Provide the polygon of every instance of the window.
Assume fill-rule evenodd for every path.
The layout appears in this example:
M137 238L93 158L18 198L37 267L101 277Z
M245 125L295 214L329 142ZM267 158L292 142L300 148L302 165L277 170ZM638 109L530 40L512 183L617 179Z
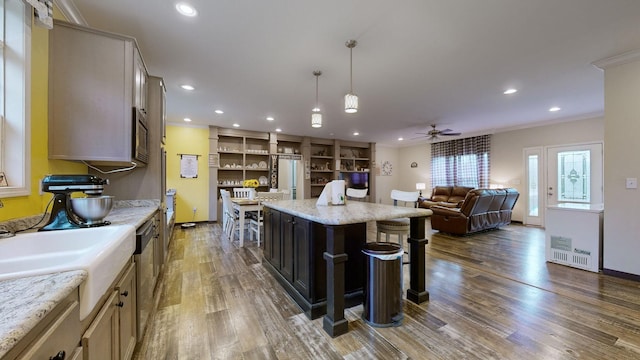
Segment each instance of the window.
M431 182L432 186L466 186L478 188L485 188L489 187L489 179L490 163L489 159L490 147L490 135L460 139L436 143L431 144Z
M29 99L30 71L30 26L31 22L30 9L22 0L0 0L0 149L0 170L4 175L6 186L0 186L0 197L10 197L28 195L30 191L29 184L30 180L29 173L30 162L29 151L30 136L29 127L29 117L30 103Z

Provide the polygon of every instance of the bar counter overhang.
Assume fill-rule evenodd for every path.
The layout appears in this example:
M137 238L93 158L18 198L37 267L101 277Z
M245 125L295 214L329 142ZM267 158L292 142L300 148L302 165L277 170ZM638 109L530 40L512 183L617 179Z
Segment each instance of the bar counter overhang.
M362 290L364 266L364 255L360 252L366 240L366 222L410 217L409 256L410 287L407 291L407 299L418 304L428 300L430 295L426 290L425 267L425 247L428 242L426 235L426 220L433 213L426 209L405 207L353 201L341 206L316 206L316 199L265 202L263 264L294 299L311 319L324 315L323 326L326 332L333 337L346 333L348 329L348 322L344 316L345 305L352 306L362 301Z

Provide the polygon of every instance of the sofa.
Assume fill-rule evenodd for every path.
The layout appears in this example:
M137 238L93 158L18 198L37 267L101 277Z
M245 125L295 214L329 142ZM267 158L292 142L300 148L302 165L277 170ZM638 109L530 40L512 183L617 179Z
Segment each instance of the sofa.
M473 189L473 187L453 186L437 186L432 189L432 194L430 198L420 198L418 202L418 207L429 209L435 205L454 208L461 206L468 192Z
M496 229L502 226L508 225L511 221L512 212L519 195L518 190L511 188L504 189L475 189L468 192L464 200L459 208L454 208L437 205L431 206L432 213L431 222L432 229L451 234L463 235L490 229Z

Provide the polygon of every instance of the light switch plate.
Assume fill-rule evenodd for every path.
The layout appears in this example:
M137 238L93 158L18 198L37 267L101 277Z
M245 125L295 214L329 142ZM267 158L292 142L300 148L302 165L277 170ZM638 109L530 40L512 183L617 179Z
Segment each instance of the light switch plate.
M629 189L636 189L637 187L637 178L626 178L626 188Z

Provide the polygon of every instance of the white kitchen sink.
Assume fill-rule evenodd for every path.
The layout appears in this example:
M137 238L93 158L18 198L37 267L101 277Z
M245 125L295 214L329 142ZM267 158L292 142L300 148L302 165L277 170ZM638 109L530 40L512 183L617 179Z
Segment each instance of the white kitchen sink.
M80 319L82 320L89 314L131 257L135 249L135 227L128 225L110 225L101 227L66 230L39 232L20 234L10 238L0 240L0 280L11 279L74 270L86 270L89 277L80 285Z

